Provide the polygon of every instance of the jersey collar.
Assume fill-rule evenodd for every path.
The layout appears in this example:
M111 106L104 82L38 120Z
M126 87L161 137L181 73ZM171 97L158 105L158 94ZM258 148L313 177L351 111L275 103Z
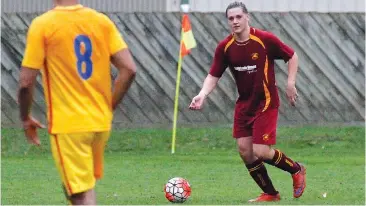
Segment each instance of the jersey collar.
M67 6L57 6L53 9L58 10L75 10L83 8L83 5L79 4L75 4L77 5Z

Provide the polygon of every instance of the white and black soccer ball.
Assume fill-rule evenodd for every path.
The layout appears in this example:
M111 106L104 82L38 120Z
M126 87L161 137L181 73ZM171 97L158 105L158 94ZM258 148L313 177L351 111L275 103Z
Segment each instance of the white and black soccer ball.
M191 188L189 183L188 182L188 181L183 178L179 177L177 177L170 179L166 184L164 190L166 199L173 203L182 203L184 202L190 197L191 193Z

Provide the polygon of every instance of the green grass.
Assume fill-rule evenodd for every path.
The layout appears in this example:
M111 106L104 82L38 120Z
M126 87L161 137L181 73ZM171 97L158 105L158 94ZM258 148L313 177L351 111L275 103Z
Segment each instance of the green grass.
M246 204L247 200L256 196L261 192L249 175L237 153L235 142L231 135L231 128L215 128L179 128L178 133L176 154L170 154L171 131L162 129L135 129L117 130L113 132L106 151L105 177L96 185L98 204L109 205L124 205L128 204L139 205L153 204L158 205L171 204L164 198L163 186L171 177L180 176L186 178L192 186L192 197L184 204L203 205L231 205ZM312 204L365 205L365 127L306 127L281 127L278 131L278 148L294 159L303 162L307 167L307 188L303 196L296 200L292 198L292 181L290 175L271 166L267 167L275 187L279 190L282 198L280 202L270 204ZM48 136L45 131L41 131L42 148L27 145L21 130L12 129L2 129L2 141L1 204L66 204L62 192L58 174L56 170L50 153ZM327 193L327 198L322 197L323 193Z

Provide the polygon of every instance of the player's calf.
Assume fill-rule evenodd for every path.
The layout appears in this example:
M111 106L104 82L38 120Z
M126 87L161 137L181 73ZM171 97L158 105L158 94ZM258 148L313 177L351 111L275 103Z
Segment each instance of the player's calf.
M254 156L252 144L252 137L244 137L242 138L238 138L237 141L239 152L239 153L245 164L250 174L253 179L262 190L265 194L273 195L277 195L279 193L275 189L269 176L262 160L263 159L258 159Z
M306 185L306 170L304 166L296 162L289 158L283 153L275 148L273 158L271 159L264 160L266 163L274 166L291 174L292 175L293 183L293 196L296 198L300 197L303 193L305 189Z
M250 174L253 179L262 190L264 193L270 195L275 196L279 193L278 192L274 187L270 178L264 165L262 160L261 159L257 159L257 160L250 164L246 164L246 166Z
M265 158L263 158L265 163L272 165L282 170L291 173L289 174L294 174L300 171L300 165L296 162L289 158L283 153L279 150L275 149L270 149L275 152L274 153L273 157L271 159Z

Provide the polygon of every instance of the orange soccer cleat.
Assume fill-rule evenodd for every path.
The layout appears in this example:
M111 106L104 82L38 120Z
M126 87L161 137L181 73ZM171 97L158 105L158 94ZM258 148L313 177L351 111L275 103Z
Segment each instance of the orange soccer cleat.
M306 169L303 165L299 164L300 168L301 168L300 171L292 175L293 181L293 195L295 198L299 198L303 193L305 189L306 185Z
M271 195L266 193L262 193L260 196L254 199L249 200L249 202L271 202L278 201L280 200L280 196L278 192L276 195Z

